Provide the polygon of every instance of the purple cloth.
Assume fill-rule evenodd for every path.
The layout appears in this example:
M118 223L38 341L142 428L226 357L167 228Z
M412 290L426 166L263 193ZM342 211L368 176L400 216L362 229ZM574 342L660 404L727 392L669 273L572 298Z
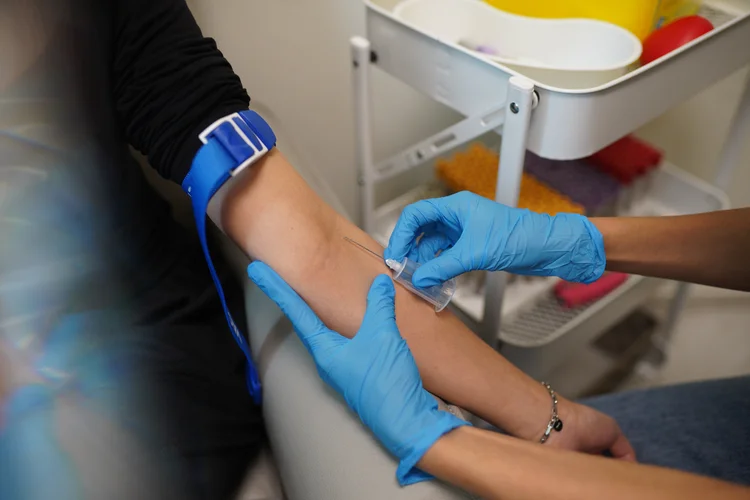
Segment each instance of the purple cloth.
M595 212L609 203L614 202L621 189L620 183L613 177L590 166L582 160L576 160L562 161L545 159L527 151L525 165L525 171L545 184L565 195L575 202L583 206L588 214Z

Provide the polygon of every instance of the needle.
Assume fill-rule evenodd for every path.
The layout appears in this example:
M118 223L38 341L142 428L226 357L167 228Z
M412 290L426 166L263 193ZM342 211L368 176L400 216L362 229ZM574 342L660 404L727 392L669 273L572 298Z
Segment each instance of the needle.
M373 251L361 244L348 237L344 236L344 240L354 245L362 250L367 252L374 257L378 259L382 262L384 258L383 256Z

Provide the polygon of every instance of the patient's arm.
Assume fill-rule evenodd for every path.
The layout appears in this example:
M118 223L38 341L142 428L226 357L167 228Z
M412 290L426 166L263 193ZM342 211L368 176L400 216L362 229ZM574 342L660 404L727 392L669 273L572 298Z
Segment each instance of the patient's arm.
M249 98L236 74L211 39L204 38L184 0L132 0L113 2L112 16L115 30L112 67L113 93L120 126L131 145L146 155L162 176L181 184L201 144L197 137L204 128L223 116L247 109ZM236 179L223 205L223 215L214 217L247 254L267 262L310 303L321 318L337 331L353 336L364 314L366 292L375 275L386 270L383 265L342 240L344 234L375 248L375 243L334 212L313 193L276 150ZM428 305L401 290L397 300L398 325L411 346L427 387L434 393L475 412L512 433L524 437L540 435L549 418L550 400L543 388L511 366L449 314L436 315ZM566 429L549 443L581 449L580 443L564 442L575 437L571 418L564 414L571 405L561 404ZM582 425L591 436L590 425Z
M342 239L347 236L375 250L382 249L372 239L333 210L312 191L278 151L274 151L234 183L222 203L221 227L249 255L270 265L300 294L331 329L351 337L355 334L363 318L367 292L375 276L388 271L384 264ZM521 372L481 341L450 313L436 314L430 305L402 289L397 289L396 308L399 328L412 350L427 389L446 400L470 410L515 435L530 438L540 435L549 418L550 400L545 388Z
M596 500L604 498L611 500L663 500L667 499L700 500L708 498L715 500L737 500L750 498L750 489L712 479L673 470L629 463L560 450L551 450L492 432L467 427L463 427L446 434L429 449L418 465L421 469L486 499L519 500L543 499L548 500L574 499L579 500Z

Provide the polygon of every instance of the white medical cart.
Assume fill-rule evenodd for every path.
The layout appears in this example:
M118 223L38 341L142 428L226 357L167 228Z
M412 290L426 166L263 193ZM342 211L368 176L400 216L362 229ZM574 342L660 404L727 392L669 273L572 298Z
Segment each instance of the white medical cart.
M419 188L380 206L375 205L375 186L494 130L502 136L496 201L513 207L517 204L526 149L544 158L565 160L589 156L750 62L750 0L705 1L702 14L712 20L716 29L663 58L599 87L583 90L567 90L543 85L460 46L442 41L397 19L392 13L399 0L365 0L367 38L356 37L351 40L354 76L360 198L360 223L364 229L385 245L401 208L425 195L426 188ZM477 334L529 374L544 379L571 355L644 303L653 293L660 280L633 276L609 295L587 306L564 310L550 293L555 280L518 281L507 286L505 273L490 273L483 293L459 289L453 302L458 313ZM746 87L719 163L714 187L665 162L655 173L632 188L628 205L621 213L637 215L662 215L694 213L728 208L727 198L719 188L727 189L744 140L750 139L750 92ZM372 150L370 71L375 66L466 117L458 123L383 161L374 161ZM659 338L667 339L686 300L687 285L680 285L671 304L670 311Z

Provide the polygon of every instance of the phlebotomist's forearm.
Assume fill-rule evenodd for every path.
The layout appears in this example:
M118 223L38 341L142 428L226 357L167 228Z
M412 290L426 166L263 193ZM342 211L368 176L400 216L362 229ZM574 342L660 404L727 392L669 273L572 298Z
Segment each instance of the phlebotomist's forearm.
M652 276L727 288L750 291L750 208L702 214L672 217L616 218L593 218L593 222L601 232L604 238L608 270Z

